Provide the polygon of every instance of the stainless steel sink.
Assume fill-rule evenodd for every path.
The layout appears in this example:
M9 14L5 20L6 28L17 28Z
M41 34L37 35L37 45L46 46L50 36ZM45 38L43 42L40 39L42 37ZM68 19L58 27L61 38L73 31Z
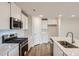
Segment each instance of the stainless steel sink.
M63 47L68 48L79 48L76 46L71 44L66 41L58 41L58 43L60 43Z

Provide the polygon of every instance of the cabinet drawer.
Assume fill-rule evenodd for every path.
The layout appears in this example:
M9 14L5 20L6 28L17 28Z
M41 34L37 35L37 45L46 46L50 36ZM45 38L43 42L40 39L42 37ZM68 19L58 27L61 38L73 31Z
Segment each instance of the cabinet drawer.
M19 47L17 47L15 48L10 51L9 51L8 55L11 56L19 56Z

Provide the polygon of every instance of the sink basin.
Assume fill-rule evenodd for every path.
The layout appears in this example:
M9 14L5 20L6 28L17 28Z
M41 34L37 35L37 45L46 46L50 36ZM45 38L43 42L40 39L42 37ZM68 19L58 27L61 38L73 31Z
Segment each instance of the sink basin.
M58 41L58 43L60 43L63 47L68 48L79 48L76 46L71 44L66 41Z

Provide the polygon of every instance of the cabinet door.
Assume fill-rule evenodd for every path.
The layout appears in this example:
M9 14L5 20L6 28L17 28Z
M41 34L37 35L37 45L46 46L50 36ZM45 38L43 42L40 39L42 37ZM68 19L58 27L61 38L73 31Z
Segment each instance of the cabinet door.
M4 52L2 53L0 53L0 56L7 56L8 55L6 51L6 53Z
M23 25L23 29L28 29L28 17L23 14L22 15L22 19Z
M13 49L10 51L9 52L9 56L19 56L19 47L17 45L17 47Z
M63 56L67 56L68 55L63 52Z
M54 51L54 56L63 56L63 51L57 46L58 45L54 43L54 49L53 53Z
M15 3L11 3L11 16L18 19L21 19L21 10Z
M6 52L5 54L2 55L3 56L8 56ZM0 55L0 56L1 56L1 55Z

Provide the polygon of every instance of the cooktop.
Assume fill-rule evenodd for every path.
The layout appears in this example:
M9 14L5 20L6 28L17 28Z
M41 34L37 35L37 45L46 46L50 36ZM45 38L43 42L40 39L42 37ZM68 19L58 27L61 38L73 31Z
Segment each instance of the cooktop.
M16 38L12 39L9 39L4 41L3 43L21 43L25 41L28 41L28 38Z

